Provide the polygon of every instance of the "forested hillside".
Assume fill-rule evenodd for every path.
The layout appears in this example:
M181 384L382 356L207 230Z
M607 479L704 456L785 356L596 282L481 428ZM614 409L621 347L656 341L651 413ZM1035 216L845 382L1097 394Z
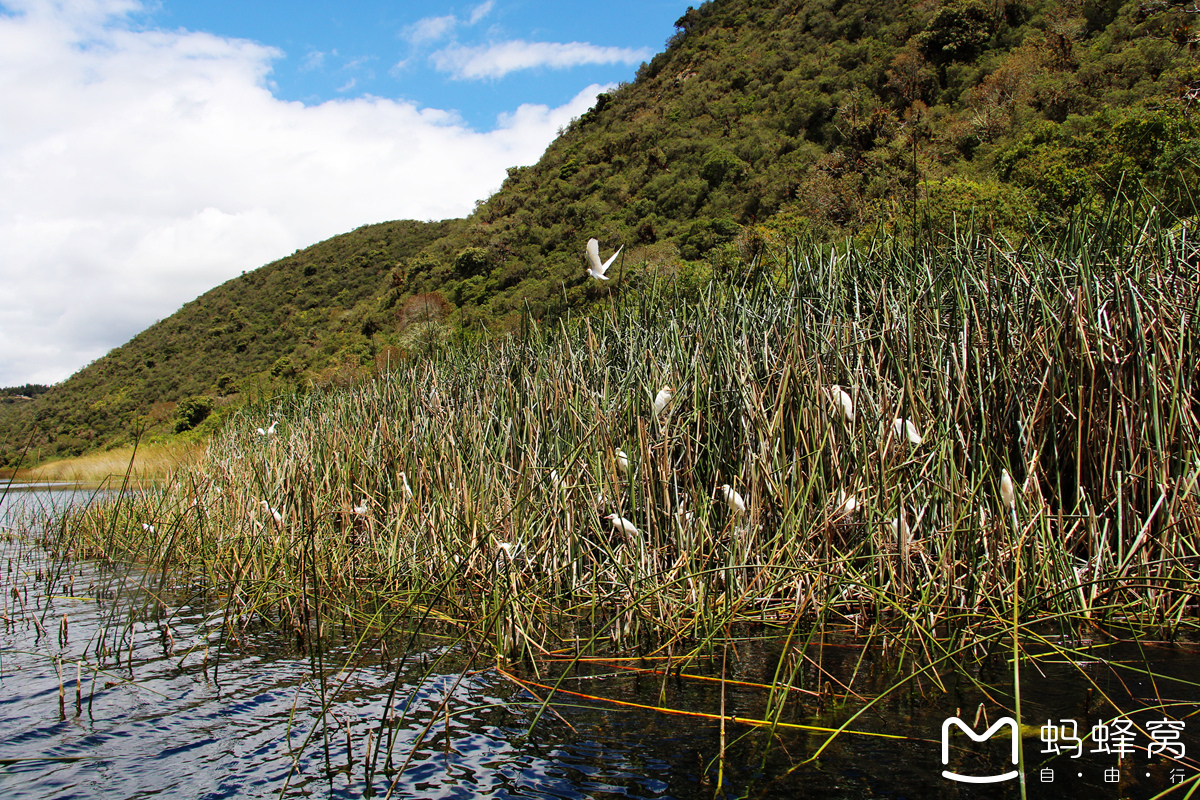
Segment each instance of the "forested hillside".
M752 257L763 241L798 236L823 241L882 234L904 236L968 222L1015 242L1032 231L1053 232L1074 215L1100 209L1121 189L1150 195L1166 216L1194 216L1200 163L1196 116L1200 111L1199 10L1193 0L1056 0L883 2L879 0L714 0L681 16L665 50L568 127L535 165L511 169L503 187L466 219L433 224L406 222L366 227L257 270L212 291L34 401L0 405L1 458L9 462L27 441L41 458L124 440L138 423L160 432L193 427L234 391L369 372L388 359L416 354L450 337L488 335L517 329L524 315L548 321L651 279L673 282L684 298L711 276ZM626 247L606 284L586 278L582 251L592 235L607 253Z

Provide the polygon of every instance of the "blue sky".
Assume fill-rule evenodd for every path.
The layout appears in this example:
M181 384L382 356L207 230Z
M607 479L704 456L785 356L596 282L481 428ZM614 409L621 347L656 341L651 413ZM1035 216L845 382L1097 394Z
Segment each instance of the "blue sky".
M499 114L531 101L556 106L568 101L584 86L630 80L638 63L660 51L687 4L672 0L648 0L644 2L577 3L525 0L458 3L365 2L232 2L228 0L166 0L146 14L145 24L165 28L179 27L254 40L278 48L282 55L274 61L270 84L276 97L310 104L367 94L412 100L424 106L458 110L468 123L480 130L492 126ZM512 43L589 45L600 63L578 63L569 67L537 66L477 77L455 72L454 54L486 55L487 49Z
M0 386L57 382L217 284L294 251L364 224L399 218L434 219L462 216L501 185L507 167L535 162L559 129L593 105L596 93L635 76L638 65L663 49L688 2L652 0L581 4L527 0L486 0L470 3L301 2L206 0L0 0L0 240Z

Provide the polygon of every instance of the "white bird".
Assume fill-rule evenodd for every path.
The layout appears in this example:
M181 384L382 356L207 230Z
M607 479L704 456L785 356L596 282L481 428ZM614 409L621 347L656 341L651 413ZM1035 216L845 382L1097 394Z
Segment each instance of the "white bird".
M278 526L282 526L283 522L282 514L277 510L270 506L268 502L264 499L259 502L265 512L270 514L274 520L275 524Z
M402 480L403 488L403 493L406 500L413 500L413 493L411 488L409 485L405 472L401 471L399 474Z
M673 389L669 386L663 386L656 395L653 402L653 414L656 418L661 414L673 396Z
M639 531L633 523L615 513L612 513L604 518L610 522L615 532L619 532L628 536L638 535Z
M1013 481L1007 469L1002 469L1002 473L1000 483L1000 494L1003 505L1007 508L1014 508L1015 504L1015 497Z
M835 514L840 516L853 514L858 507L856 499L854 495L847 496L844 490L839 490L838 497L838 505Z
M556 491L561 491L563 487L563 481L556 469L551 469L549 476L553 487Z
M746 504L742 496L728 484L720 486L726 502L729 506L731 510L738 514L745 514L747 510Z
M624 475L628 474L630 464L628 456L621 448L616 451L616 458L618 467L621 473Z
M261 436L270 436L275 434L275 430L277 425L277 420L273 420L271 424L268 428L264 429L260 427L256 429L258 434Z
M361 504L353 507L352 511L355 515L364 516L368 514L369 508L369 500L365 496L362 500Z
M894 420L894 426L896 437L906 436L909 442L914 446L918 446L922 443L923 439L917 428L911 419L898 417Z
M853 424L855 420L852 397L838 385L835 384L829 387L827 391L831 401L836 409L841 415L845 422L849 424Z
M607 270L620 253L624 246L619 247L617 251L606 261L602 264L599 257L599 242L594 238L590 238L586 248L588 261L590 262L590 266L587 271L590 276L599 280L608 280L605 274Z
M142 525L143 530L150 533L155 533L155 528L152 524L143 522Z

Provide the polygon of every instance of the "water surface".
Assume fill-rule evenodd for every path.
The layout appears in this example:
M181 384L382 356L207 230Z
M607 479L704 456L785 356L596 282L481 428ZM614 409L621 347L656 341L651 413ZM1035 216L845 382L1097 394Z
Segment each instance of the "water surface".
M784 724L837 727L884 694L847 727L904 739L845 734L826 747L827 734L790 728L766 728L638 708L661 707L701 714L726 715L761 720L770 714L768 684L799 655L783 638L758 630L759 640L713 650L675 676L661 660L636 658L572 665L567 657L531 664L495 664L448 628L393 638L385 653L374 640L331 616L319 648L258 618L230 620L220 600L154 570L89 562L55 563L38 547L11 532L20 508L52 509L87 500L87 493L57 490L9 494L0 508L0 582L3 616L0 641L0 798L81 798L360 797L368 792L399 797L711 798L715 796L861 798L1017 797L1017 781L975 787L942 778L940 735L943 720L956 714L981 731L1011 704L1004 649L966 667L926 673L885 694L906 671L903 660L831 632L798 668L796 688L828 692L824 699L796 690L777 719ZM1069 660L1047 649L1023 666L1026 778L1029 797L1147 798L1197 777L1200 659L1194 647L1161 643L1109 646L1099 639ZM1132 719L1137 738L1124 758L1101 752L1045 754L1039 726L1074 722L1082 737L1098 723L1121 716ZM950 767L972 776L999 774L1011 768L1002 736L977 745L958 735ZM1150 722L1184 721L1178 740L1166 753L1148 753ZM555 682L563 692L546 712L533 697Z

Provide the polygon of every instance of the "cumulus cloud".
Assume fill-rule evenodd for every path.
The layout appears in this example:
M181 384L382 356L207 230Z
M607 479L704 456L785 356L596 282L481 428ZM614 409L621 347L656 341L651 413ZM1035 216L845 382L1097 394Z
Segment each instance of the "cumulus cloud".
M511 40L479 46L450 46L435 52L432 56L436 68L458 79L500 78L514 71L542 67L559 69L591 64L639 64L653 55L647 48L638 49L598 46L580 42L558 43Z
M475 132L453 113L375 97L333 101L314 106L277 100L266 88L272 62L282 54L256 43L185 31L136 30L125 15L140 8L128 0L0 0L9 13L0 13L0 233L0 385L58 381L218 283L295 250L366 223L399 218L437 219L462 215L503 180L506 167L535 162L560 127L589 108L603 87L590 86L559 109L530 104L500 117L495 131Z

